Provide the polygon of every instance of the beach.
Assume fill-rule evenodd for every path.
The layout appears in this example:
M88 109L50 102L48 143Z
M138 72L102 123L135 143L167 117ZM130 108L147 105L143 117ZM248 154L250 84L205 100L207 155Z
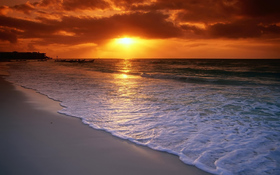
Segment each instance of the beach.
M20 87L17 87L0 77L0 94L1 98L0 123L0 138L1 142L0 147L0 174L10 175L25 174L33 175L78 174L84 175L91 174L147 174L162 174L206 175L207 173L193 166L189 166L180 161L177 156L170 154L150 149L113 136L105 131L96 130L82 123L80 119L60 114L56 111L62 108L59 103L48 98L32 90L27 90Z

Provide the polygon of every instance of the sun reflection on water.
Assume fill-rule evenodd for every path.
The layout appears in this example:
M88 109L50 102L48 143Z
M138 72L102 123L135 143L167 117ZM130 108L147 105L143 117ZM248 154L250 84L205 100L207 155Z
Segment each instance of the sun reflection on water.
M124 59L122 63L122 65L120 65L120 70L119 71L124 73L128 73L132 71L131 68L132 70L131 60L127 59Z
M137 110L136 108L138 99L139 97L138 96L141 84L139 80L140 80L141 77L131 74L133 66L131 65L131 61L129 60L124 60L122 61L117 63L118 71L121 73L114 74L114 79L112 83L113 83L114 88L115 98L111 99L111 104L110 108L115 110L115 112L117 111L113 117L112 120L117 123L123 123L127 122L126 120L133 118L133 111Z
M121 74L121 78L125 79L128 78L128 75L124 74Z

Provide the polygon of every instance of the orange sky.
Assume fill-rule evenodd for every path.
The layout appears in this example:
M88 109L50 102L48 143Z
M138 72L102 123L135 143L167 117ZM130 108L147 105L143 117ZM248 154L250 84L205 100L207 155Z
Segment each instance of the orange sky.
M119 58L280 58L280 0L205 0L201 1L187 0L32 0L28 1L22 0L0 0L0 51L33 51L46 52L47 56L54 57ZM119 42L125 37L130 42Z

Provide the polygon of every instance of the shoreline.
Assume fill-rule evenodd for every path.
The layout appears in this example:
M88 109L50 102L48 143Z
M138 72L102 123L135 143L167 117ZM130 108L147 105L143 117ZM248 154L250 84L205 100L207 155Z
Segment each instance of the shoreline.
M177 156L167 153L153 150L147 147L138 145L116 137L104 131L94 129L82 123L79 118L71 117L57 113L57 109L61 108L58 103L32 90L21 88L17 88L14 84L7 82L0 74L0 94L1 98L0 125L0 137L1 143L0 174L39 174L43 175L56 174L132 174L136 175L139 174L167 174L176 174L205 175L209 174L193 166L187 165L180 161Z

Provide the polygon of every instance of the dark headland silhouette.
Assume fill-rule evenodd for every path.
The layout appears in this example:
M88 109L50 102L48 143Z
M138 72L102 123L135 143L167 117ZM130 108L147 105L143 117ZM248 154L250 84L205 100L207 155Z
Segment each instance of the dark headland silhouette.
M15 52L0 52L0 61L18 61L35 60L44 60L51 59L51 58L46 56L46 53L34 52L19 52L13 51Z
M30 60L41 61L46 61L50 59L52 59L56 62L74 62L83 63L94 62L94 59L85 59L69 58L67 59L63 58L57 59L59 58L54 59L46 56L46 53L34 52L19 52L13 51L15 52L0 52L0 62L20 61L26 61Z

